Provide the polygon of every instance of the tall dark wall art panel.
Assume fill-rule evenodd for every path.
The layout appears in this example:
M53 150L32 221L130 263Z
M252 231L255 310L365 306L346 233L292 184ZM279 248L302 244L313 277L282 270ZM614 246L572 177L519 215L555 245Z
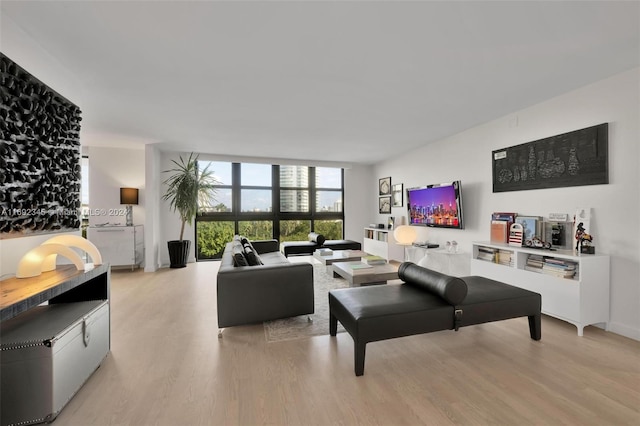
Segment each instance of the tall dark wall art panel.
M25 236L33 234L77 230L80 226L80 187L81 177L80 130L81 112L79 108L34 77L6 56L0 52L0 239Z

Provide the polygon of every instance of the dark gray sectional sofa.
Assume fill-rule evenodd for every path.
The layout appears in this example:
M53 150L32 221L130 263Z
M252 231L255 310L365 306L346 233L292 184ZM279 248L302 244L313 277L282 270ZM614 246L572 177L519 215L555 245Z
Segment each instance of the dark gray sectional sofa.
M314 310L313 267L310 263L291 263L279 250L278 240L253 241L243 245L240 237L236 237L232 242L228 243L223 253L217 277L217 297L218 329L222 328L302 315L312 314ZM239 254L240 249L244 253L245 262L254 257L247 254L253 251L259 263L254 265L242 265Z

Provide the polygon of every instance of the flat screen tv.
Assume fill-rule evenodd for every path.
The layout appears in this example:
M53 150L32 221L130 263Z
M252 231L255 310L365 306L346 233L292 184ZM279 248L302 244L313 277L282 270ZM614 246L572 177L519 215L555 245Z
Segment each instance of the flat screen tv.
M408 210L409 224L413 225L444 228L463 229L462 199L461 194L460 181L454 181L452 182L444 183L412 188L407 189L407 206Z

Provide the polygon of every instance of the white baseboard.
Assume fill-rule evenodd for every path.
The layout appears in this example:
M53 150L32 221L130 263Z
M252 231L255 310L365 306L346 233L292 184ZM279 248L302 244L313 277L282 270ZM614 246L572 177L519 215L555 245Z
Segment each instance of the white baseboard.
M609 329L608 331L630 338L634 340L640 341L640 329L629 326L621 323L615 322L610 322L608 325Z

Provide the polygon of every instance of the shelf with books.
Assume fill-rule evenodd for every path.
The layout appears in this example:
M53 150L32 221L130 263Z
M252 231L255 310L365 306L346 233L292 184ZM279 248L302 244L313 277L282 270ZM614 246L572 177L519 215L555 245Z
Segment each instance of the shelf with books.
M524 269L528 271L545 274L566 279L579 279L579 264L578 262L566 259L561 259L549 256L545 256L536 254L529 254L526 261Z
M590 255L578 255L569 250L542 250L488 242L475 242L473 246L473 253L471 261L471 275L480 275L542 294L542 312L573 324L578 328L578 335L582 335L584 326L602 323L608 326L609 316L610 281L609 276L610 261L609 256L600 254Z
M404 247L398 245L395 240L393 230L381 228L364 228L363 251L369 254L379 256L387 260L391 260L404 261Z
M474 259L498 264L510 267L514 267L515 257L514 251L502 248L478 245L474 247Z

